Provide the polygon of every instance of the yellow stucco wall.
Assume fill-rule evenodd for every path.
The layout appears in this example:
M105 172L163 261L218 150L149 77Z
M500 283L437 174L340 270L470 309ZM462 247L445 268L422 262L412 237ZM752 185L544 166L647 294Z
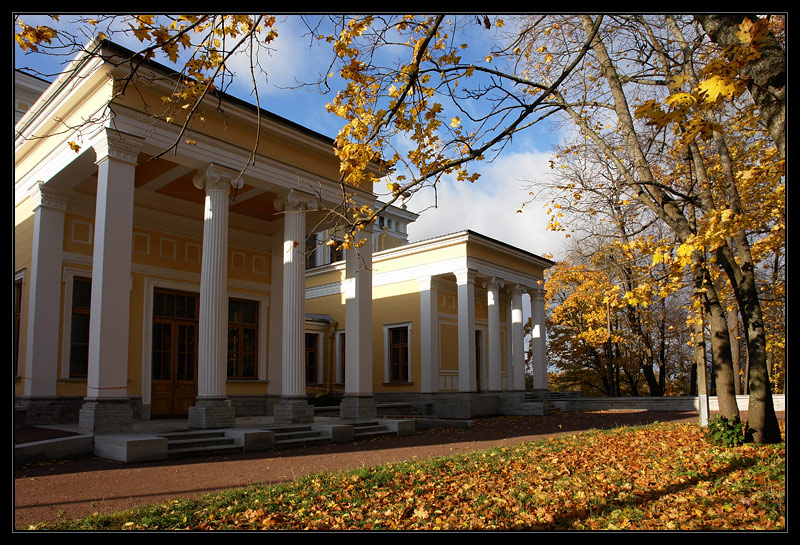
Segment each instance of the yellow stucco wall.
M24 273L21 315L20 319L18 365L18 376L24 376L28 311L30 276L34 222L33 209L33 199L26 198L15 207L14 248L14 273ZM24 390L24 384L22 380L15 380L15 395L22 395Z

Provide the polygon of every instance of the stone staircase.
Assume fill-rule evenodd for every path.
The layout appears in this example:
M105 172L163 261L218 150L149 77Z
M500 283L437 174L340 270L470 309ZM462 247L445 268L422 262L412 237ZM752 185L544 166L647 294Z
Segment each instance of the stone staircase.
M210 430L192 430L190 431L165 433L157 435L167 439L167 455L169 459L185 457L235 454L243 451L242 446L235 444L234 438L226 437L224 431Z
M353 423L354 433L354 441L363 440L381 436L396 435L396 431L390 429L376 420L372 421L366 421Z
M302 446L306 446L323 443L330 443L331 439L330 435L319 429L315 429L310 425L292 425L290 426L270 426L268 430L274 432L275 436L274 445L276 449L284 449Z
M286 449L319 444L343 443L369 439L381 435L409 435L415 433L415 423L413 419L377 419L357 422L349 421L330 421L304 425L275 425L203 430L168 430L134 433L97 435L88 445L96 457L126 462L143 462L195 456L217 456L277 449Z
M526 392L524 395L524 403L542 403L544 407L544 415L554 414L559 411L550 399L548 395L544 395L540 393L536 392Z
M223 455L239 453L243 452L243 447L221 430L192 430L177 432L162 433L157 436L167 439L167 455L169 459L185 457ZM328 444L333 442L332 433L323 427L308 425L288 425L284 426L271 426L267 429L274 433L274 449L286 449L319 444ZM382 436L394 435L398 432L375 420L351 423L353 434L353 441L364 440Z

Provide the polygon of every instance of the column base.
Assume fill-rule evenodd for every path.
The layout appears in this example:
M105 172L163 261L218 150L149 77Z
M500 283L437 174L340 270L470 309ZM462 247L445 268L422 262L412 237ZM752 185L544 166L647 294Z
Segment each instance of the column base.
M281 398L274 408L274 423L289 424L314 423L314 407L308 403L305 398Z
M352 420L375 419L377 416L377 408L375 398L371 395L367 396L351 395L345 395L340 405L340 417L345 420Z
M127 398L108 400L94 400L85 402L79 412L79 430L81 434L93 435L117 433L127 433L133 431L133 410Z
M195 405L189 408L188 412L189 420L189 428L204 429L226 428L235 427L235 410L229 399L199 399Z

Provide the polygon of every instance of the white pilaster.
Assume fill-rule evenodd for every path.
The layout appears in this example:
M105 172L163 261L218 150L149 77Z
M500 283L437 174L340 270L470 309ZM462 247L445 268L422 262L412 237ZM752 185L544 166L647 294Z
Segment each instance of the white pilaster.
M132 429L132 413L127 397L129 313L130 305L132 233L135 171L138 153L143 141L139 138L105 129L96 136L92 143L97 155L98 172L92 269L92 285L89 334L87 388L86 402L80 413L80 428L82 433L125 431Z
M531 299L532 332L533 368L533 390L544 390L548 389L547 378L546 337L544 295L543 288L531 288L529 292Z
M510 389L520 391L525 390L524 364L524 337L522 301L522 288L518 285L511 290L511 333L512 341L511 358Z
M473 272L465 270L455 272L457 282L458 316L458 382L459 392L475 392L477 388L476 379L475 340L474 284L475 280Z
M283 296L282 289L283 279L283 261L281 253L271 256L271 286L269 316L269 351L268 364L269 370L268 375L269 379L267 392L269 396L280 396L282 383L282 370Z
M229 205L228 198L232 184L237 183L237 172L212 163L194 177L193 182L196 187L205 191L204 212L203 242L198 333L198 395L196 405L189 409L189 427L206 428L228 427L235 425L234 410L226 396L227 360L227 323L228 315L227 292L227 262Z
M58 354L59 314L52 305L61 299L62 248L66 200L46 192L44 184L40 183L35 197L38 201L34 208L34 226L30 278L24 383L24 396L29 398L56 397L56 390Z
M438 290L431 276L417 278L420 290L420 343L421 365L420 389L421 393L432 393L438 391L439 350L438 319Z
M491 278L486 284L487 291L488 317L488 387L489 391L497 392L502 390L501 359L500 318L500 310L499 289L503 284L495 278Z
M282 318L282 355L281 400L275 409L275 422L306 422L313 421L313 408L307 404L306 393L304 334L305 314L305 266L306 210L318 208L318 201L313 195L292 189L286 197L277 199L276 206L284 211L284 231L282 283Z

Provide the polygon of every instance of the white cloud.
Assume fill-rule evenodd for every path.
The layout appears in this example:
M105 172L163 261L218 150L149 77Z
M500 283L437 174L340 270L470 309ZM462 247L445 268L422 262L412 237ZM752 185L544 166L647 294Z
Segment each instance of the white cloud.
M483 169L481 177L474 184L445 180L438 187L438 207L425 210L417 221L409 227L410 240L415 241L468 229L539 255L552 253L557 260L565 245L564 234L546 231L547 219L543 209L544 202L536 201L526 206L521 214L516 212L522 204L530 199L528 181L534 181L548 175L550 152L515 152L507 149L505 154ZM430 189L415 195L408 203L408 209L415 211L422 210L434 204L434 195Z

